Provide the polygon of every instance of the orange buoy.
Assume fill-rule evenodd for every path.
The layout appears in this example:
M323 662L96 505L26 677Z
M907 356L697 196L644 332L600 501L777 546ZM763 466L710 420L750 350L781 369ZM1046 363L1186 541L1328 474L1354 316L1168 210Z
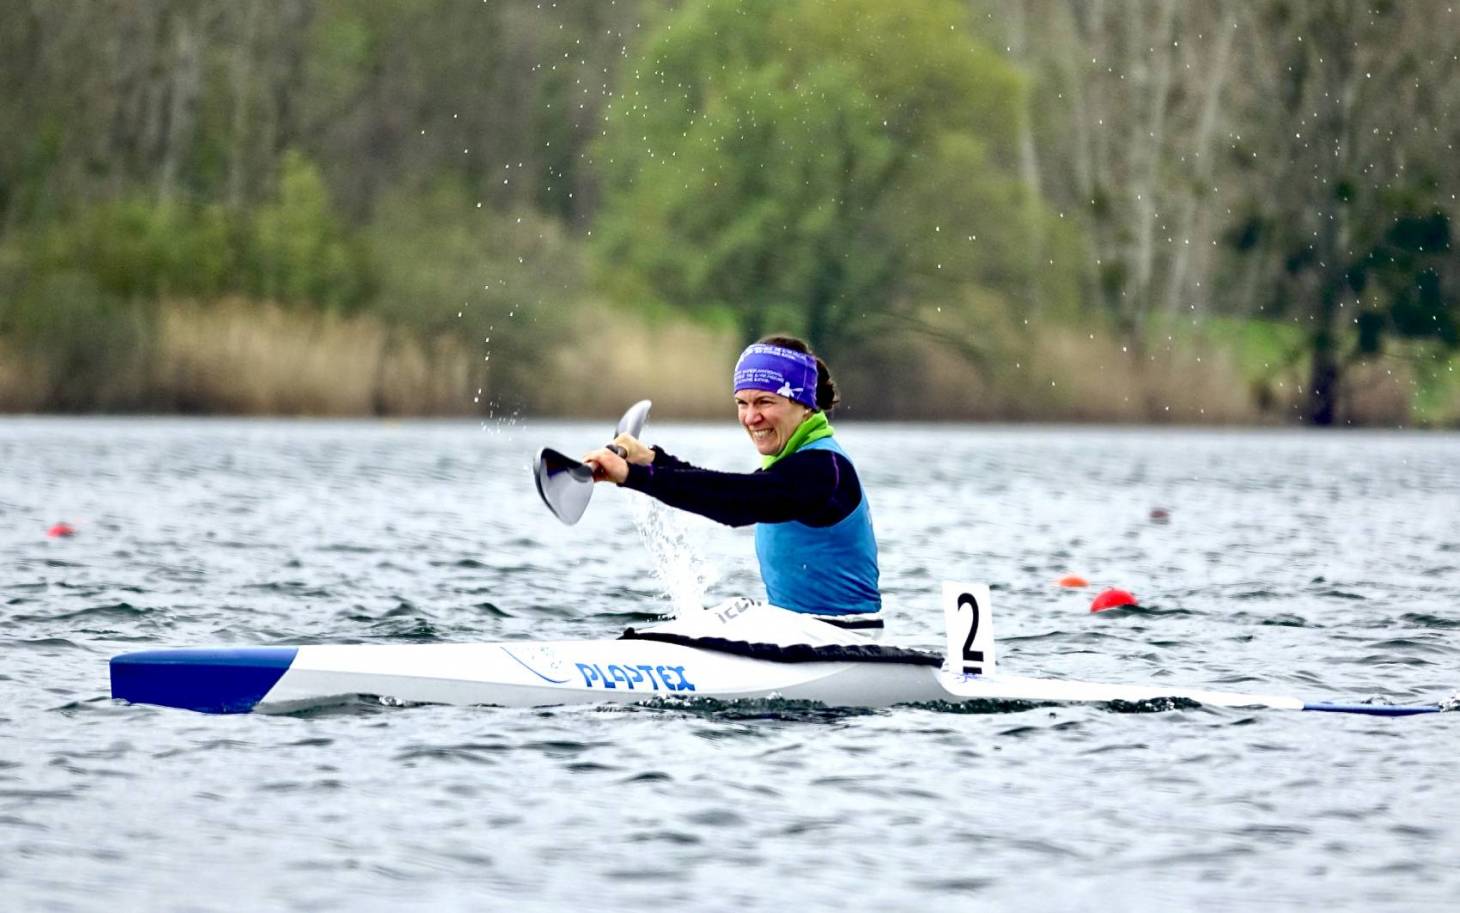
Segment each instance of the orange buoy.
M1084 578L1077 575L1068 575L1059 579L1057 582L1059 586L1067 588L1082 588L1089 585L1088 581Z
M48 530L47 535L53 538L61 538L74 536L76 532L75 528L63 521L55 524Z
M1117 588L1108 588L1096 596L1091 605L1090 613L1097 613L1109 609L1128 606L1134 606L1139 605L1134 595L1128 591Z

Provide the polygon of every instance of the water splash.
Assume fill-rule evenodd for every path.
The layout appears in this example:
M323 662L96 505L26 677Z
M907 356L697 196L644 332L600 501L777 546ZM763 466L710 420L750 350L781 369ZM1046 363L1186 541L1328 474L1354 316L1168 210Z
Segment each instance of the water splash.
M653 560L655 573L677 616L702 610L707 603L707 592L721 578L719 569L704 558L692 543L682 517L675 511L649 498L633 498L632 503L632 519L646 548Z

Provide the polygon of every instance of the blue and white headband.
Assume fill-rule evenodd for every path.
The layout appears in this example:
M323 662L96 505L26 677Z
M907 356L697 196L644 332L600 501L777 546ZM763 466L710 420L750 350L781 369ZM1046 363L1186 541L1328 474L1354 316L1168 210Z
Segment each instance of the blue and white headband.
M734 373L734 392L750 389L771 392L793 400L816 411L817 366L814 358L808 354L778 346L756 343L746 348L737 362Z

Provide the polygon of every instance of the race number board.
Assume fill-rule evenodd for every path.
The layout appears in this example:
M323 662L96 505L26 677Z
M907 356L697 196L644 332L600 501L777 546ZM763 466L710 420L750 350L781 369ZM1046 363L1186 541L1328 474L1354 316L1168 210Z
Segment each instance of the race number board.
M995 672L995 649L989 586L982 584L944 582L942 590L942 598L947 636L946 651L947 670L955 675L989 676Z

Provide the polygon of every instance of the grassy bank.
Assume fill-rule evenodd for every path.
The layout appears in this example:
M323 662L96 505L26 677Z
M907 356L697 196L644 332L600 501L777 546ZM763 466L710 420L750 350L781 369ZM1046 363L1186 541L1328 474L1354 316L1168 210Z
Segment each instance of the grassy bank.
M556 314L557 333L514 347L513 329L473 341L455 327L433 333L370 314L306 310L234 297L211 302L170 301L109 320L107 338L125 350L105 354L86 342L30 349L0 338L0 411L106 411L349 416L486 415L522 408L538 415L610 416L634 398L654 398L657 416L686 418L722 418L729 410L726 384L738 346L733 333L672 317L649 318L606 307L583 307ZM833 363L844 393L844 417L884 419L1256 424L1290 421L1301 392L1301 367L1262 359L1263 342L1240 347L1221 333L1163 337L1138 353L1104 329L1049 324L1018 329L986 326L973 350L918 334L880 342ZM1389 424L1408 420L1407 380L1375 364L1364 373L1362 407L1374 422ZM1435 416L1454 406L1454 397L1433 393ZM90 330L69 325L49 328L47 339Z
M373 316L300 311L275 304L228 299L204 305L188 301L163 303L129 316L148 332L141 341L123 350L80 359L75 348L28 349L0 339L0 409L13 412L52 411L104 411L351 416L374 415L442 415L474 413L473 391L486 382L486 371L455 335L428 337L392 327Z
M1401 427L1460 427L1460 355L1428 340L1391 339L1375 358L1346 364L1341 387L1341 413L1347 423L1362 426ZM1252 404L1273 421L1299 422L1303 409L1302 391L1309 378L1307 341L1300 325L1290 322L1211 317L1198 321L1176 321L1158 328L1152 337L1185 348L1217 353L1227 359ZM1351 351L1355 340L1345 339L1342 346Z
M635 398L650 397L660 417L719 418L729 413L727 382L739 344L729 323L699 322L669 308L627 306L594 299L581 249L551 221L414 219L405 211L384 217L366 247L374 253L370 307L283 301L240 293L175 295L121 281L84 258L61 262L52 273L26 276L0 246L0 412L127 412L355 416L537 415L610 417ZM1023 320L1011 304L991 293L974 292L913 313L902 327L831 353L847 417L875 419L1215 424L1297 424L1304 418L1308 341L1297 323L1213 317L1152 322L1135 343L1091 309ZM1390 427L1460 427L1460 357L1430 342L1389 341L1378 357L1346 366L1341 389L1341 420L1349 424Z

